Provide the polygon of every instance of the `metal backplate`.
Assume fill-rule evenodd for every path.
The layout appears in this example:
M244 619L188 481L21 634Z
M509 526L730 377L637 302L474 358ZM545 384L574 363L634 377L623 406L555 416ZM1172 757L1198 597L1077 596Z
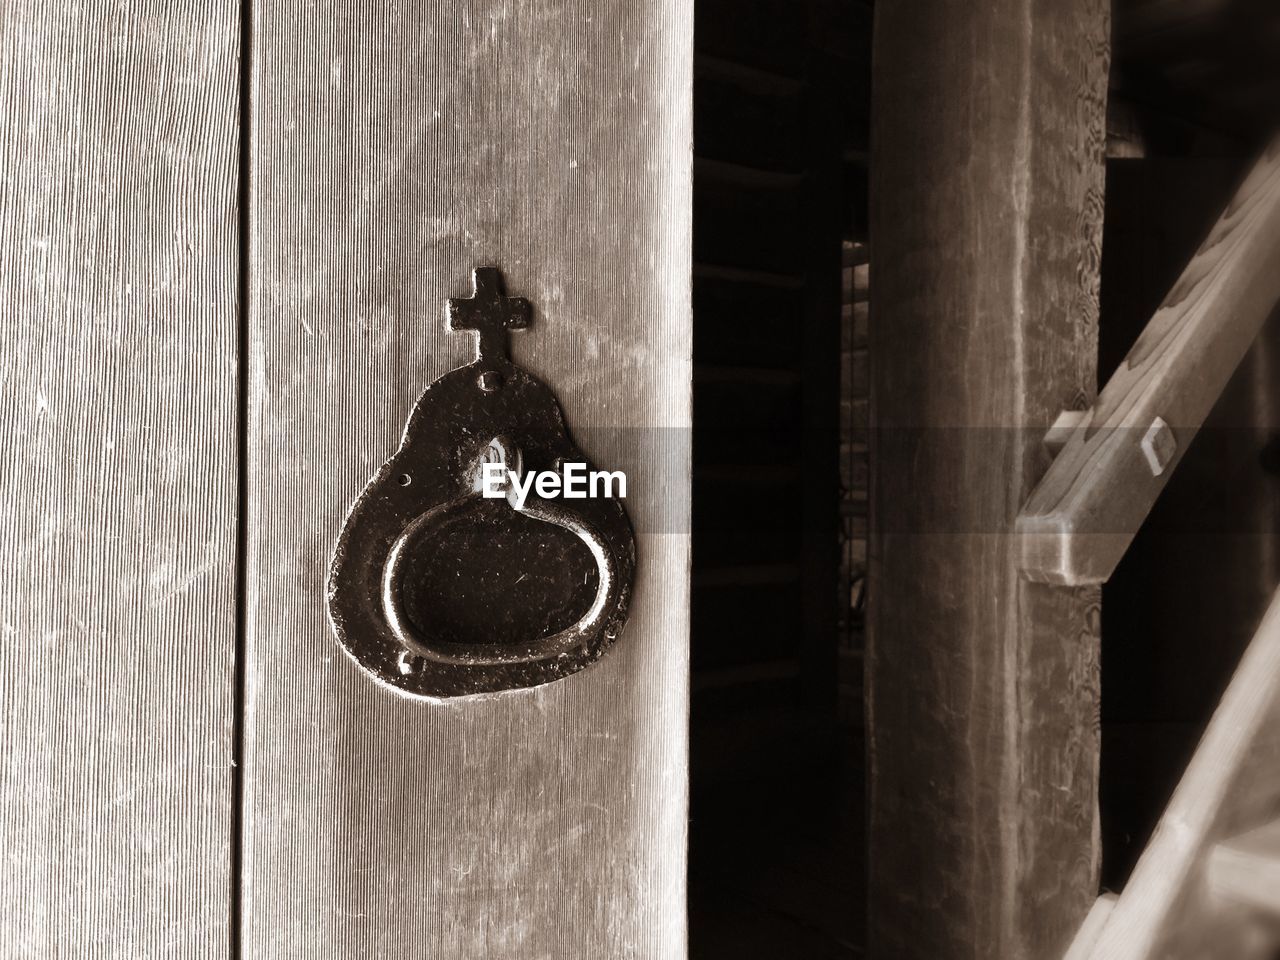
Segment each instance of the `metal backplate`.
M527 471L562 471L564 463L588 463L571 439L553 392L507 357L507 330L529 324L529 303L504 296L499 271L488 266L474 271L475 296L449 300L449 328L477 332L477 359L442 376L427 389L411 412L399 450L374 475L349 512L332 559L328 593L329 612L337 638L349 655L375 679L408 696L448 697L536 686L570 675L598 659L617 638L626 619L635 568L635 541L621 500L610 497L542 499L532 489L522 503L509 488L506 498L486 498L480 493L484 463L501 463L519 477Z

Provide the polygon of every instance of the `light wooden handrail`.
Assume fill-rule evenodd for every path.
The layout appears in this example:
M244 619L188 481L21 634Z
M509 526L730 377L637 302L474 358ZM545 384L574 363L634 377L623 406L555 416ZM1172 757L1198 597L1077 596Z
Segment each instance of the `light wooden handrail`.
M1206 866L1206 882L1211 895L1219 901L1239 905L1262 912L1274 918L1280 918L1280 818L1262 826L1218 843L1209 854Z
M1062 449L1018 517L1023 572L1034 581L1071 585L1105 582L1109 578L1176 466L1280 297L1280 139L1276 140L1258 162L1090 411L1062 421L1053 432Z
M1216 846L1273 812L1280 801L1280 774L1267 762L1277 757L1277 726L1280 722L1280 593L1278 589L1154 834L1114 907L1085 922L1068 956L1076 960L1143 960L1167 954L1159 949L1166 938L1177 938L1196 917L1184 915L1197 907L1186 895L1201 890L1206 866ZM1224 944L1220 956L1235 956Z

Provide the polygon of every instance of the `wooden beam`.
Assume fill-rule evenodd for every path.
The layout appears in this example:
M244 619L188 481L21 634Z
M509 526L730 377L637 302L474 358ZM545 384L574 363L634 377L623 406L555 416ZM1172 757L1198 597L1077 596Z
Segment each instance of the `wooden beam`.
M1113 894L1106 894L1096 900L1065 956L1062 960L1088 960L1113 910L1118 898Z
M1280 296L1280 140L1258 162L1088 415L1078 424L1018 518L1023 572L1034 581L1067 585L1096 584L1108 579Z
M0 780L0 952L13 957L178 957L217 960L228 957L235 647L237 241L236 180L239 5L227 0L178 0L161 6L9 0L0 16L0 111L6 130L0 157L0 374L6 404L0 454L0 719L4 772Z
M1230 946L1242 933L1216 920L1203 899L1202 883L1205 861L1216 842L1228 839L1258 824L1280 804L1280 594L1278 590L1151 841L1130 878L1090 958L1094 960L1145 960L1156 957L1180 960L1209 955L1198 951L1197 941L1218 942L1217 955L1245 958L1257 954Z
M1280 819L1255 830L1217 844L1210 852L1206 869L1208 886L1212 895L1224 901L1236 903L1262 911L1280 920Z
M688 650L692 4L686 0L506 2L502 0L368 1L313 9L269 0L254 11L254 62L249 557L244 954L250 956L683 958L684 954ZM396 449L410 407L433 379L470 358L473 343L443 327L443 298L469 294L471 269L480 263L500 266L510 292L532 302L535 322L513 341L513 356L554 389L573 435L596 464L625 471L639 560L629 619L616 646L597 664L558 683L475 701L413 702L378 688L342 654L326 621L324 587L329 556L347 509L377 466Z
M870 955L897 958L1060 958L1097 894L1098 591L1052 589L1022 579L1013 525L1018 508L1047 465L1042 430L1063 410L1089 406L1096 384L1096 324L1103 195L1109 20L1106 0L1008 0L965 6L904 0L876 8L872 198L873 514L868 665L870 784Z

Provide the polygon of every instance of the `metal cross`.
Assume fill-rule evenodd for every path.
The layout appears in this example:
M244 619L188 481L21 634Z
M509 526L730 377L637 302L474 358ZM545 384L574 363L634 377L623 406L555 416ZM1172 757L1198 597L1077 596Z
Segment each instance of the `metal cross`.
M507 297L500 270L495 267L478 267L473 270L473 295L468 298L449 298L447 312L448 328L453 331L470 330L477 332L477 359L507 359L507 330L525 328L530 324L531 310L529 302L525 298Z

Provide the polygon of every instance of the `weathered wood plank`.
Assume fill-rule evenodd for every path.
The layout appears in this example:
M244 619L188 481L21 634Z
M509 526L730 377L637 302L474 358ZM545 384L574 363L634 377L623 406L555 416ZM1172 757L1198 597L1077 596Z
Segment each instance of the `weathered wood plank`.
M1134 871L1091 955L1094 960L1144 960L1149 957L1190 958L1201 956L1197 944L1218 942L1222 955L1247 957L1264 955L1243 945L1230 949L1223 938L1229 933L1233 941L1244 932L1227 923L1217 923L1205 899L1203 867L1212 845L1266 821L1280 809L1280 594L1278 590L1152 839Z
M254 167L249 601L244 954L463 958L677 958L684 950L690 367L691 10L684 0L602 6L582 0L486 0L406 6L391 0L310 8L268 0L254 12ZM502 267L510 292L533 302L535 324L513 341L514 356L553 387L584 450L600 465L625 471L640 560L629 622L616 648L600 663L557 684L477 701L428 704L400 699L371 684L340 652L325 621L324 585L329 554L347 507L380 462L395 449L409 408L429 381L468 358L471 342L443 330L443 298L468 293L470 269L480 262Z
M10 957L223 957L227 956L234 646L237 57L238 5L233 2L63 5L14 0L0 18L0 339L0 379L7 404L0 437L0 617L4 633L0 651L0 850L0 951Z
M1280 175L1280 141L1276 142L1255 167L1089 413L1079 423L1018 518L1024 573L1036 581L1072 585L1104 582L1110 576L1249 347L1280 298Z
M868 667L870 784L870 955L903 958L1061 958L1097 892L1097 590L1056 590L1021 579L1013 527L1018 508L1046 466L1041 437L1061 409L1087 406L1095 387L1097 295L1103 192L1108 41L1108 3L1004 0L975 6L900 1L876 7L872 211L873 503Z

